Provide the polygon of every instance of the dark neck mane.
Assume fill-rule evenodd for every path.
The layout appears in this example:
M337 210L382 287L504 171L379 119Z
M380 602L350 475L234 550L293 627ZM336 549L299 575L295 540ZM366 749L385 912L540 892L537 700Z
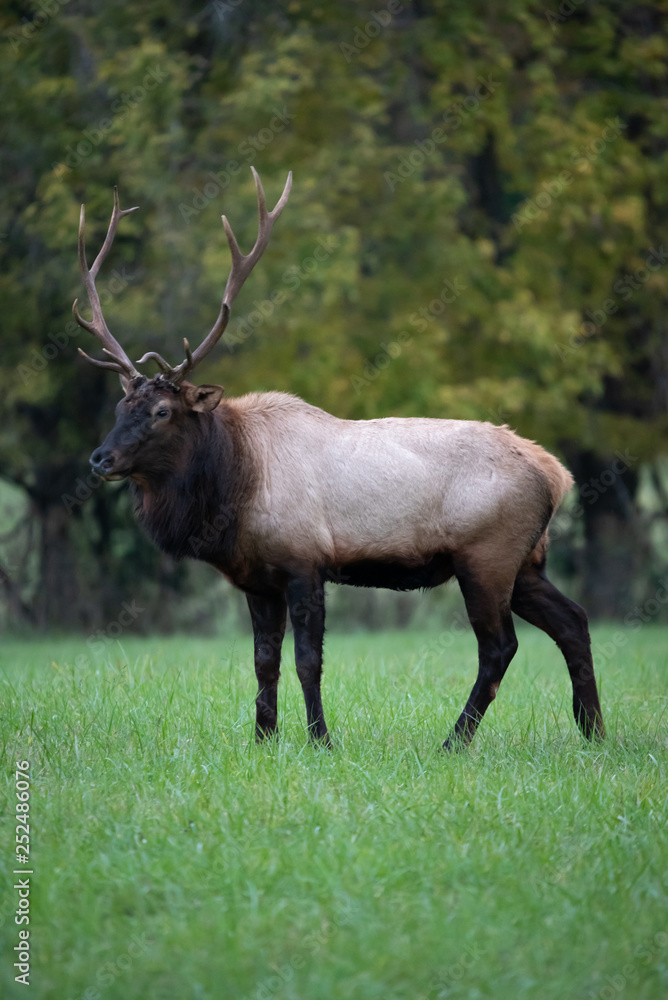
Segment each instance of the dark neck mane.
M233 559L239 527L239 516L248 485L245 480L243 456L236 452L232 421L226 418L225 407L211 413L195 413L188 415L191 422L173 456L165 456L164 466L158 470L153 470L131 485L135 503L135 513L142 528L163 551L177 559L188 557L229 565Z

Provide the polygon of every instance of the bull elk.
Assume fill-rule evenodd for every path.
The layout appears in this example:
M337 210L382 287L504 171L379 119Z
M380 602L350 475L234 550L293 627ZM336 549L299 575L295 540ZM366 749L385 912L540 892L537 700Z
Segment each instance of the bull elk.
M115 426L89 461L103 480L129 479L138 522L161 549L175 558L193 556L209 563L246 594L252 621L257 682L256 733L258 740L276 732L281 649L288 612L294 629L296 667L305 699L308 729L314 739L330 743L321 701L325 581L398 590L432 588L456 576L478 644L478 675L466 705L444 745L447 750L470 742L518 647L512 612L546 632L561 648L572 680L574 718L586 738L603 737L604 730L591 653L586 613L548 581L545 571L548 522L572 484L572 477L553 456L503 425L451 419L391 418L358 421L340 419L292 395L268 391L224 400L222 386L193 384L187 379L224 333L234 299L267 246L274 223L287 203L292 183L291 173L275 209L268 212L260 179L253 168L259 211L258 237L249 255L243 255L225 215L222 219L233 261L214 327L194 351L184 339L185 359L174 368L157 353L147 353L137 364L154 361L160 372L150 378L139 372L106 326L95 281L122 218L117 189L108 233L91 269L87 266L82 205L78 241L79 261L93 317L85 321L74 302L75 320L99 340L107 360L86 359L119 374L125 396L117 405Z

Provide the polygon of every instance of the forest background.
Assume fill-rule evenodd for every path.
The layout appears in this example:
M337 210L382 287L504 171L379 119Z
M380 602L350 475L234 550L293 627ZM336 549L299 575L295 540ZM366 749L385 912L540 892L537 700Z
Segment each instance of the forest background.
M101 484L90 476L87 458L112 425L118 378L86 363L76 350L97 351L91 337L73 322L71 301L84 296L75 252L79 207L86 202L88 254L95 253L105 234L116 184L124 207L141 206L123 222L98 285L111 330L134 360L150 349L179 361L184 337L199 343L216 317L230 259L219 216L227 214L244 250L256 235L256 204L250 166L257 167L272 205L292 169L294 190L270 246L237 303L223 343L198 373L200 381L224 384L230 394L272 389L291 391L343 418L425 415L507 423L557 454L572 470L578 483L552 529L551 565L564 588L597 618L663 617L668 543L668 41L665 2L482 3L477 0L327 4L255 0L197 3L41 1L3 4L0 125L3 137L0 200L0 289L2 337L0 448L0 575L3 629L97 631L131 615L134 630L212 630L243 615L242 600L208 566L170 561L145 540L134 523L125 486ZM405 626L437 605L410 595L351 595L343 590L333 608L333 622Z

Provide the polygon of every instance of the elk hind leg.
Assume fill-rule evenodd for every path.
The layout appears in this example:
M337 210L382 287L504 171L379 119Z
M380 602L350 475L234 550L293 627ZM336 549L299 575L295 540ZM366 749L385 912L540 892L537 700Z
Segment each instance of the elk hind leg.
M511 601L511 610L528 622L544 631L556 642L565 658L573 688L573 711L576 722L586 739L603 738L605 734L600 703L594 672L587 616L584 609L561 593L545 576L545 561L544 556L540 563L526 562L516 578Z

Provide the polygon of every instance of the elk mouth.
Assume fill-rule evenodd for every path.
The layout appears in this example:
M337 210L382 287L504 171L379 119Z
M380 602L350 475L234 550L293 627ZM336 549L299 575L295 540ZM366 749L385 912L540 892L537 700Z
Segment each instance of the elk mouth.
M115 472L117 473L99 474L101 479L107 482L114 482L121 481L128 478L129 473Z
M131 471L129 467L123 468L122 461L118 459L112 454L102 447L93 452L89 460L93 472L100 477L103 481L112 482L123 480L129 476Z

